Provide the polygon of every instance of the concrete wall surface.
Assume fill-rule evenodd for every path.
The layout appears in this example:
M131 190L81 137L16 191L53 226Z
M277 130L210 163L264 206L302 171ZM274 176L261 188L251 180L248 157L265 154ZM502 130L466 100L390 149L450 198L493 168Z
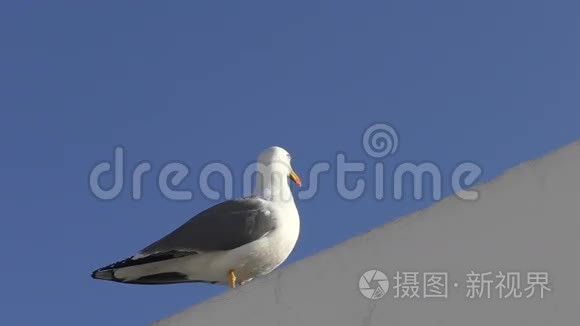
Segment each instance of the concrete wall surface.
M464 201L452 195L426 209L396 220L276 271L271 274L157 322L157 326L216 325L222 326L269 325L287 326L306 325L355 325L400 326L441 325L463 326L472 325L580 325L580 279L579 275L580 237L580 142L575 142L536 160L527 162L510 170L493 180L476 187L481 197L476 201ZM378 273L366 274L370 282L360 281L361 276L370 269L384 272L389 285L372 278ZM366 293L375 294L376 300L365 297L359 287L368 285ZM542 285L547 288L540 298Z

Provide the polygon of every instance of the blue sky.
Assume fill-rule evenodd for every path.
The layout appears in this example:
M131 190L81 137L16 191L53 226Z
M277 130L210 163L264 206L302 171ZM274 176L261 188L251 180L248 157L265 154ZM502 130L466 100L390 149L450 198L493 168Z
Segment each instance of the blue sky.
M91 280L91 270L128 256L180 225L185 220L216 202L202 198L195 177L207 162L220 161L231 167L238 181L243 170L265 146L280 145L292 152L294 168L307 181L307 170L318 161L334 161L337 152L372 165L378 161L366 155L360 141L366 127L380 121L394 126L400 138L398 152L381 161L390 168L403 161L436 163L444 175L444 194L450 194L448 177L459 162L473 161L483 168L484 181L523 161L539 156L579 138L580 107L578 2L573 1L415 1L295 1L286 4L263 1L219 3L214 1L140 2L17 1L0 3L0 211L2 218L0 241L3 251L0 323L7 324L101 325L105 324L144 325L227 290L223 287L198 284L139 286ZM299 241L288 264L405 214L429 205L430 199L414 200L409 193L402 201L374 199L371 190L355 201L339 197L333 177L322 175L315 198L297 203L303 224ZM100 161L111 160L116 145L125 147L126 184L130 184L130 169L142 161L150 161L154 170L144 179L143 199L134 201L127 186L114 201L102 201L92 196L88 183L89 171ZM182 186L194 191L194 199L182 203L165 199L158 190L155 177L164 163L182 161L193 170Z

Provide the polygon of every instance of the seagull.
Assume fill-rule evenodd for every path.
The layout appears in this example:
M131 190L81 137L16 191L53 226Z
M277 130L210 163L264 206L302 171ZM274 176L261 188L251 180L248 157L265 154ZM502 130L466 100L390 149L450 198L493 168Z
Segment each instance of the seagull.
M260 153L256 165L255 187L252 196L225 201L201 212L164 237L148 246L133 256L96 270L92 274L92 278L131 284L170 284L192 282L200 282L227 285L232 289L257 277L270 273L286 260L296 244L299 235L300 225L299 215L289 185L288 178L300 186L301 180L291 167L291 155L284 149L274 145Z

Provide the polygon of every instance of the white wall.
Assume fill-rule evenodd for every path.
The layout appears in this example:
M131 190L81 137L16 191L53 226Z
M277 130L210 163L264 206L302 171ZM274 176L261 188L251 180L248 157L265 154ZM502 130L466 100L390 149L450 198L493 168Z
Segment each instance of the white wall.
M480 200L468 203L452 196L426 209L397 220L277 271L272 274L158 322L158 326L181 325L288 325L376 325L384 326L407 325L411 326L426 325L580 325L580 319L580 253L580 142L576 142L537 160L524 163L492 181L479 186ZM538 295L530 299L497 299L497 290L491 290L492 298L467 299L467 273L472 270L479 272L519 272L525 287L527 272L548 272L551 290L541 300ZM394 299L394 275L397 270L403 272L448 272L449 298ZM385 296L376 300L366 299L359 291L359 278L366 270L377 269L387 273L391 286Z

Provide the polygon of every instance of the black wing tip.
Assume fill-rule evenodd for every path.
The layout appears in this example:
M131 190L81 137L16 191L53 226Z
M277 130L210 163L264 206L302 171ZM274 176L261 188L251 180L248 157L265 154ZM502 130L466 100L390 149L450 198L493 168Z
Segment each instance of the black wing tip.
M107 280L117 280L114 276L114 270L105 268L101 268L96 270L91 273L91 277L94 279Z
M136 279L130 280L119 279L114 276L114 270L101 268L92 272L91 276L95 279L107 280L117 282L128 284L145 285L165 285L183 283L201 283L216 284L219 282L215 281L191 280L187 278L187 275L177 272L169 272L145 275Z
M91 274L92 279L108 280L115 281L121 281L114 276L114 271L119 268L131 266L130 262L132 257L125 259L108 265L95 270Z
M135 259L134 256L124 259L103 267L96 270L91 273L91 277L95 279L108 280L120 282L126 282L122 279L117 279L114 275L115 270L122 268L158 262L161 261L190 255L197 254L196 252L188 252L168 251L168 252L146 256Z

